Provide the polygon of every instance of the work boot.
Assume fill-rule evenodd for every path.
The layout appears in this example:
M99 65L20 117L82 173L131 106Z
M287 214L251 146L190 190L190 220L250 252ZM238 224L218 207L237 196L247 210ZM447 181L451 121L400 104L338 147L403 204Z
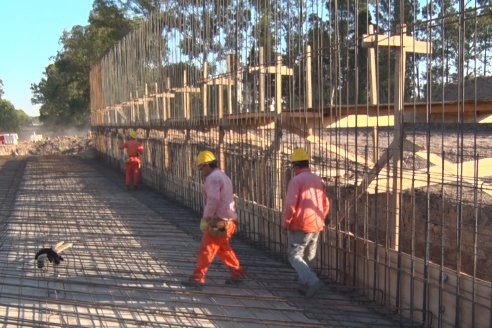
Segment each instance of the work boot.
M312 297L323 287L323 283L319 280L317 282L312 285L308 286L305 296L306 298L310 298Z
M299 283L296 289L298 293L304 296L306 295L308 289L308 285L306 284Z
M181 282L182 285L186 287L190 287L198 289L202 289L203 288L205 284L202 282L197 281L192 278L190 278L186 280Z

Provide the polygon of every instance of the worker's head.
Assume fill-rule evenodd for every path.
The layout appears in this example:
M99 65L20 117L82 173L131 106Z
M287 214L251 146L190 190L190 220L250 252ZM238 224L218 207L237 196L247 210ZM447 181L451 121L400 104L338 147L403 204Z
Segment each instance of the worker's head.
M208 150L204 150L199 153L196 160L198 169L200 170L202 177L205 177L212 171L217 167L217 160L215 156L212 152Z
M293 150L295 151L291 154L291 158L290 161L294 168L302 168L309 167L309 163L310 157L306 150L302 148L300 148Z
M134 130L130 130L128 134L131 139L136 139L137 137L137 132Z

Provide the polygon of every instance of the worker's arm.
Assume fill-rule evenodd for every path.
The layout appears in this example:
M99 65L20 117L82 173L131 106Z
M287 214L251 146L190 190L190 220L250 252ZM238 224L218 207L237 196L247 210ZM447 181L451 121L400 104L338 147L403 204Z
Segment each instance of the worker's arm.
M122 150L122 149L127 148L127 142L123 142L125 143L120 143L118 144L118 148Z
M214 176L210 176L206 179L204 187L206 196L205 206L203 214L203 219L209 220L216 217L217 210L219 206L221 199L220 200L221 183L220 179Z
M289 183L286 196L284 202L284 206L282 226L283 230L288 230L289 225L292 220L296 210L296 205L298 202L298 185L295 179L292 179Z

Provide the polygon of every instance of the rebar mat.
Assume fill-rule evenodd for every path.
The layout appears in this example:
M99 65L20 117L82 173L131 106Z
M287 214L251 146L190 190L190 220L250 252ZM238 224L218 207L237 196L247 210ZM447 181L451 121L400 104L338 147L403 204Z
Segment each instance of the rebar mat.
M0 160L0 197L2 230L0 234L0 324L5 327L19 326L26 327L305 327L379 327L412 326L411 322L403 322L383 307L359 297L356 290L327 282L317 296L307 300L296 291L295 272L285 263L258 249L236 240L232 244L248 274L245 282L239 286L226 285L227 271L216 260L207 274L207 284L201 291L182 287L180 281L187 278L194 268L199 239L197 214L145 186L137 191L126 191L123 185L123 176L102 166L76 157L55 157L33 157L15 160ZM63 241L74 245L60 254L64 259L58 266L46 261L44 268L38 268L34 257L37 251Z

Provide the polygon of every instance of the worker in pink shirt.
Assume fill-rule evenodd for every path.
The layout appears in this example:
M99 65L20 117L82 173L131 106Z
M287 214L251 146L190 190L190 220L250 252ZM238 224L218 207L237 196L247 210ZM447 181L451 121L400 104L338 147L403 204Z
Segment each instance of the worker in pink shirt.
M187 280L183 282L183 285L191 287L202 287L205 283L205 277L209 267L216 255L218 256L220 260L229 270L230 274L230 278L226 280L226 284L236 284L241 282L244 277L244 273L236 256L230 245L230 239L235 232L237 227L237 215L235 209L235 203L232 185L230 178L221 170L217 166L217 161L215 155L211 152L207 150L199 153L197 157L197 164L204 182L204 195L205 205L201 220L200 227L203 233L201 242L199 248L196 267L192 276Z
M299 291L307 297L312 297L321 288L323 284L309 266L309 263L315 258L316 254L319 234L324 229L325 223L325 219L329 211L329 203L325 189L325 184L322 178L311 172L309 165L310 156L304 149L300 148L294 151L291 156L291 162L295 176L290 181L288 185L286 197L284 201L283 222L282 227L288 234L288 258L290 263L297 273L299 282L301 287Z
M128 158L126 162L126 169L125 184L127 189L130 190L132 186L134 190L138 189L140 169L141 166L140 155L143 154L144 149L142 145L137 141L137 132L133 130L130 130L129 135L129 140L117 146L122 150L126 149L127 154Z

